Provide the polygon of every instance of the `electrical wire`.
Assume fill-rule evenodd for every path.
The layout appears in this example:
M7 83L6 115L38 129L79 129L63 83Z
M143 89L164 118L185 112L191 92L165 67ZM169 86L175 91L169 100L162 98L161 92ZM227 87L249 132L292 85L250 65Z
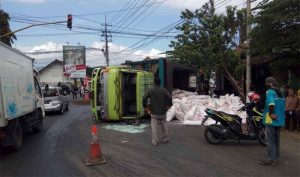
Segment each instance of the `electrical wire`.
M155 40L147 41L151 38L149 37L147 37L137 42L130 46L126 49L125 49L121 51L126 51L127 49L127 51L136 49L144 46L157 39L161 36L168 32L169 31L173 30L176 26L184 22L184 20L182 19L179 20L165 27L153 34L154 35L159 35L153 39ZM139 44L142 43L140 46L136 47L135 46ZM133 47L135 48L132 48Z
M125 12L124 8L125 10L129 4L132 0L128 0L127 2L120 11L116 14L109 20L108 20L111 24L115 19L116 21L119 17L123 16L121 15Z
M86 16L99 15L103 15L113 13L117 13L123 10L121 9L119 10L108 11L102 12L87 13L79 14L73 14L71 15L82 16ZM67 17L67 13L66 15L50 16L39 17L35 16L30 16L26 15L29 17L41 19L45 19L60 18L65 18ZM16 12L8 11L7 11L7 13L12 14L13 14L24 15ZM127 9L122 9L126 11L134 9L135 8L125 8ZM155 3L158 3L162 1L168 1L166 0L162 0ZM152 4L147 4L149 5L145 5L145 6L149 6Z
M133 14L128 20L128 21L124 23L125 27L118 31L123 31L125 28L130 26L134 24L134 22L135 22L144 15L146 11L147 12L153 5L152 3L152 5L147 7L142 10L142 8L139 9L134 13ZM145 0L144 3L148 3L149 1L150 0ZM142 5L144 5L143 3Z

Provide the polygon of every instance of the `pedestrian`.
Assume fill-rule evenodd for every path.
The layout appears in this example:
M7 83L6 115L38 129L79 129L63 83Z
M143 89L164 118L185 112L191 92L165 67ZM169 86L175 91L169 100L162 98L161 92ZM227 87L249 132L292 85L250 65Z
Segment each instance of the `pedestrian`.
M85 89L84 85L81 85L80 90L80 97L81 99L84 95Z
M74 84L72 87L72 91L73 99L77 99L77 88Z
M259 164L266 165L270 165L274 166L279 163L280 151L280 130L283 125L284 127L285 119L285 103L284 96L277 87L277 83L274 77L267 77L265 81L265 84L268 89L266 93L266 98L264 111L263 116L263 122L266 128L267 153L267 160L263 161L258 161Z
M288 95L286 98L285 115L286 115L285 124L285 130L288 132L290 129L290 121L292 118L293 127L292 131L297 132L297 124L296 109L298 108L298 104L299 104L298 98L295 94L294 90L289 88Z
M285 114L284 116L285 108L285 102L283 94L280 91L277 87L277 83L274 77L267 77L265 81L265 84L268 89L266 94L266 98L264 111L263 116L263 122L266 127L266 131L267 151L267 160L263 161L258 161L259 164L266 165L270 165L274 166L278 164L279 163L280 147L280 129L283 125L284 127L285 119Z
M158 129L158 124L162 126L162 142L164 143L169 141L168 128L167 129L166 117L166 113L168 109L172 106L172 99L168 91L164 88L160 87L160 79L156 77L154 81L155 85L155 86L148 91L145 95L143 99L143 106L146 110L147 100L150 99L150 105L149 112L151 116L152 139L152 143L155 147L159 142L158 135L157 133Z
M289 89L290 89L289 85L285 85L284 88L284 97L287 97L288 95Z

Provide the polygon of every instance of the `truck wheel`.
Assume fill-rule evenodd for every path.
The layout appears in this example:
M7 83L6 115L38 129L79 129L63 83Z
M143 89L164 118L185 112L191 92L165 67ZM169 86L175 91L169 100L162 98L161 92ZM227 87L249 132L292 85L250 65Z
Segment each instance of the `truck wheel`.
M21 147L23 139L23 131L20 123L19 120L15 119L17 120L13 120L10 125L9 128L10 134L11 132L12 147L14 150L18 150Z
M62 114L64 113L64 106L62 105L60 110L59 113Z
M69 109L68 103L67 102L66 109L64 110L68 111Z
M32 129L34 133L38 133L42 131L43 127L43 119L41 111L37 111L36 113L36 117L37 121L35 125L33 125Z

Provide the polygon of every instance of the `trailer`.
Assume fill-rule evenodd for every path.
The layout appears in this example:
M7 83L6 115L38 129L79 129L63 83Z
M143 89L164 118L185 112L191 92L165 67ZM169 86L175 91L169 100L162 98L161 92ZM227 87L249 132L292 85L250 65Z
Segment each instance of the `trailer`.
M91 81L91 93L90 97L93 116L96 120L102 120L115 121L125 119L135 119L144 116L145 112L142 104L143 97L145 94L153 85L154 76L153 73L139 70L135 70L124 67L113 67L101 68L97 68L93 70Z

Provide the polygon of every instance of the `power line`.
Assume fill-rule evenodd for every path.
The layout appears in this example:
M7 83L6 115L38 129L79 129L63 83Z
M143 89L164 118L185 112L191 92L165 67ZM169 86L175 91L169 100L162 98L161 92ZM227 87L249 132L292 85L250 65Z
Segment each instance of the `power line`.
M124 5L123 8L109 20L111 24L114 20L115 20L122 16L122 14L126 11L123 9L126 9L129 4L131 1L132 0L128 0L126 4L125 3L125 7Z
M136 10L134 11L129 11L123 16L124 17L120 19L116 24L123 24L127 19L132 17L133 13L137 11ZM141 0L137 0L137 1L134 5L135 0L131 5L132 5L133 3L135 8ZM140 6L136 7L138 8L138 10L142 7Z
M158 8L166 1L162 1L155 7L154 5L154 8L143 18L139 20L139 21L132 25L132 26L136 26L142 22L143 21L149 16Z
M113 13L117 13L121 11L122 11L122 9L120 10L115 10L111 11L99 12L90 13L78 14L74 14L72 15L79 16L86 16L99 15L103 15ZM65 18L67 17L67 13L66 15L52 16L47 16L41 17L33 16L25 15L28 17L42 19L60 18ZM22 14L15 12L10 11L7 13L12 14L23 15L25 14ZM133 8L127 8L123 10L126 10L124 11L135 9ZM157 2L155 3L158 3L162 1L168 1L166 0L162 0ZM152 4L147 4L149 5L145 5L145 6L149 6Z
M41 23L45 23L50 21L40 20L27 19L19 17L13 15L12 18L11 16L12 21L22 23L30 24ZM83 24L79 24L77 25L73 25L74 28L79 28L81 29L93 31L100 32L101 30L96 27L92 26L82 25ZM150 32L157 32L155 31L146 30L140 29L130 28L122 26L118 26L112 25L115 27L122 28L135 31ZM70 31L66 29L65 30L65 25L59 24L55 25L51 25L51 28L56 29L64 30L65 31ZM171 33L179 33L177 32L168 32ZM74 31L76 32L81 32L79 31ZM85 17L84 19L86 19ZM49 27L48 25L47 27ZM75 30L71 30L73 31Z
M227 4L233 0L225 0L223 1L219 4L215 6L215 8L216 10L220 8L225 6ZM218 7L217 8L217 6L218 6Z
M137 18L134 19L130 22L128 22L128 25L124 27L123 27L121 31L122 31L128 27L131 26L136 26L145 19L149 16L158 8L162 5L162 3L166 2L164 1L160 2L157 6L154 6L154 7L149 13L144 16L144 18L143 18L138 21L137 20L150 9L151 9L151 6L143 11L139 14L138 14ZM134 23L136 20L137 22L134 24Z
M12 21L22 23L31 24L40 23L44 23L48 21L33 20L21 18L16 17L12 17ZM79 24L80 25L73 25L74 28L77 28L91 31L100 32L101 32L101 30L97 28L92 26L88 26ZM136 33L128 31L121 32L117 31L112 31L112 33L121 34L137 35L142 36L150 36L153 34L149 34L143 33L144 34L138 33ZM70 31L66 29L65 29L64 25L60 24L56 24L58 25L51 25L51 28L56 29L67 31ZM157 31L143 30L141 29L127 28L120 26L118 26L125 29L129 29L133 31L151 32L150 33L156 32ZM75 32L83 34L90 34L82 31L76 31L72 30L72 32ZM171 33L178 33L176 32L168 32ZM49 34L52 35L56 35L54 34ZM72 34L74 33L69 33ZM169 37L168 35L167 37Z
M175 27L180 24L185 20L181 19L165 27L153 34L154 35L158 35L154 40L157 39L161 36L165 34L167 32L171 31ZM127 50L127 51L135 49L146 45L147 44L149 44L149 41L147 43L147 40L150 39L150 36L149 36L145 38L128 47L128 48L123 50L123 51ZM142 43L143 41L144 43L137 47L136 47L133 46L139 45L138 44ZM151 43L153 40L150 41ZM132 48L130 47L135 47Z
M143 14L149 10L153 5L149 6L145 8L142 10L143 9L141 8L140 8L135 12L131 15L130 14L130 18L126 21L125 20L124 25L127 24L125 27L125 28L130 26L131 25L138 19L143 16ZM141 6L142 6L147 3L149 2L149 0L145 0ZM123 28L120 30L118 31L122 31L125 29ZM142 11L140 12L139 12L141 9ZM137 14L138 12L140 13L138 14ZM135 15L136 14L136 17Z

